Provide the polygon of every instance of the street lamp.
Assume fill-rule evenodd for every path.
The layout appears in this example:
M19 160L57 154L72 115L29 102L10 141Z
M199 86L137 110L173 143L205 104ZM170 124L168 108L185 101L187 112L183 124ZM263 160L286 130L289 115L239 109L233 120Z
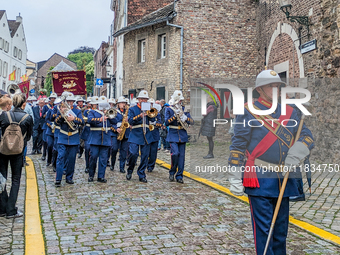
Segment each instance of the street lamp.
M292 8L291 0L279 0L280 8L285 14L287 19L291 21L292 22L297 22L302 25L306 26L308 33L307 32L309 38L309 25L310 27L309 17L307 16L292 16L291 17L290 12Z

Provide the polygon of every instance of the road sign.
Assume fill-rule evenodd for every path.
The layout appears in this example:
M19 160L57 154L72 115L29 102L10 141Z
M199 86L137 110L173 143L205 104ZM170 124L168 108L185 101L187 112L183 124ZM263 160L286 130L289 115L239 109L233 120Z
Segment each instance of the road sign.
M308 42L301 45L301 52L302 54L315 50L317 47L317 43L316 39L313 40Z
M102 82L104 81L98 78L96 80L96 86L101 87L102 87L104 83Z
M35 89L31 89L30 92L32 94L36 93L35 92Z

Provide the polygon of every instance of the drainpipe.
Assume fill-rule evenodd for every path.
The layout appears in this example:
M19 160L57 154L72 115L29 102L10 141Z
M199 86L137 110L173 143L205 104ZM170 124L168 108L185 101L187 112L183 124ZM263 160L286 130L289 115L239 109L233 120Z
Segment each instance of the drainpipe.
M170 23L169 24L169 20L167 20L167 25L170 26L175 27L181 29L181 35L180 58L180 89L182 92L183 88L183 43L184 27L182 26L177 25ZM175 10L175 4L176 0L174 0L174 12Z

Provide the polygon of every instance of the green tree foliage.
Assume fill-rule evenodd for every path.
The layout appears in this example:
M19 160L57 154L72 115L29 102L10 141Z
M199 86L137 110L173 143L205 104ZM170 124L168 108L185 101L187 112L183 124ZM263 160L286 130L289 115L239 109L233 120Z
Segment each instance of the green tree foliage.
M77 68L78 70L82 70L84 69L84 65L86 66L88 64L92 61L93 61L93 54L91 52L87 53L85 53L79 52L81 53L70 54L66 57L70 60L76 63L77 64Z
M93 93L94 79L94 62L93 60L87 64L85 68L86 74L86 80L87 94L91 94Z
M45 79L44 87L47 91L47 96L49 96L52 91L52 77L51 73L48 73L47 77ZM55 67L53 66L48 69L51 70Z

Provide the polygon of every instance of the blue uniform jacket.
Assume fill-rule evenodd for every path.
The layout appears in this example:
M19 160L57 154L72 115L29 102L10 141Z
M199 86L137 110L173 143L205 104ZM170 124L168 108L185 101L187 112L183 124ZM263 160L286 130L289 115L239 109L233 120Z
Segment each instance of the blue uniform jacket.
M155 127L153 131L151 131L153 140L153 142L158 142L160 139L160 134L159 130L162 126L161 116L159 112L158 114L155 121L157 122L154 125Z
M49 118L52 123L53 121L55 125L54 136L55 139L58 138L60 130L60 125L55 121L58 114L58 105L55 105L52 110L50 114L50 118Z
M47 112L54 107L52 106L54 105L48 104L46 105L44 105L42 111L42 115L45 120L45 122L42 129L44 130L47 129L47 122L46 124L47 118L46 120Z
M123 119L126 109L125 109L122 111L118 110L117 112L118 112L116 117L117 123L117 128L119 123L120 124L121 124L123 120ZM124 138L129 138L130 130L130 128L127 128L125 132Z
M136 106L129 108L128 117L128 121L132 129L129 135L129 139L128 142L134 143L139 145L143 145L151 143L153 140L151 132L150 132L148 127L150 121L154 121L155 118L150 119L148 116L145 116L145 123L147 126L145 134L143 132L143 127L133 128L135 126L144 124L143 123L143 119L140 115L142 112L138 103Z
M173 126L181 126L181 125L177 120L176 114L174 112L169 106L165 111L165 126L169 126L169 130L166 141L171 142L188 142L188 135L186 130L184 129L175 129L170 127ZM194 122L190 115L190 113L186 112L187 113L183 113L189 118L187 118L186 123L190 124L194 124ZM184 112L184 107L182 107L182 108Z
M61 115L59 111L58 110L57 118L56 116L55 122L60 125L60 129L58 137L58 144L71 145L79 145L80 141L79 137L80 137L79 133L78 128L76 130L72 130L69 126L65 121L65 120ZM72 111L74 112L77 117L75 118L73 122L78 125L82 125L84 122L83 120L81 111L79 109L72 107Z
M54 122L52 120L51 122L51 117L53 109L49 109L46 115L45 121L46 123L46 135L53 136L54 136L54 135L52 131L52 126Z
M229 164L232 166L241 166L245 164L244 158L246 150L251 154L260 141L270 132L267 128L263 126L257 121L251 121L251 125L257 127L251 127L247 124L249 120L253 120L256 118L245 108L245 115L236 115L236 123L234 131L234 135L232 139L232 144L230 147L231 155L229 159ZM257 167L257 176L260 187L258 188L252 188L246 187L245 191L248 195L268 197L278 197L283 178L282 173L280 173L269 171L265 172L259 171L259 167ZM261 160L278 165L283 165L289 149L281 140L277 139L274 143L265 153L258 157ZM286 127L295 138L300 121L296 110L293 111L289 121L284 123L287 127ZM313 138L309 129L304 124L298 141L302 142L311 150L314 146ZM297 183L297 179L293 178L290 178L287 183L284 195L284 197L296 196L299 195ZM254 103L259 109L266 110L271 107L270 103L260 98ZM281 116L281 105L278 104L277 108L271 116L272 118L277 119ZM297 123L296 127L290 127L288 126L293 126ZM245 120L246 125L242 124Z
M91 145L107 146L111 146L111 134L108 130L107 134L103 128L103 121L100 121L100 119L103 115L96 110L90 110L88 114L88 122L90 125L90 134L88 139L88 143ZM114 131L116 131L116 120L115 118L113 119L107 119L107 125L108 129L110 129Z
M42 114L40 118L40 109L39 105L37 105L33 107L32 110L34 117L34 124L33 129L38 129L40 126L42 130L45 124L45 119ZM43 113L43 108L42 111Z
M89 121L85 122L85 127L84 127L81 135L81 139L84 139L82 140L87 141L90 134L90 124L87 122ZM88 119L88 115L91 110L92 109L86 109L84 112L84 117L87 117Z

